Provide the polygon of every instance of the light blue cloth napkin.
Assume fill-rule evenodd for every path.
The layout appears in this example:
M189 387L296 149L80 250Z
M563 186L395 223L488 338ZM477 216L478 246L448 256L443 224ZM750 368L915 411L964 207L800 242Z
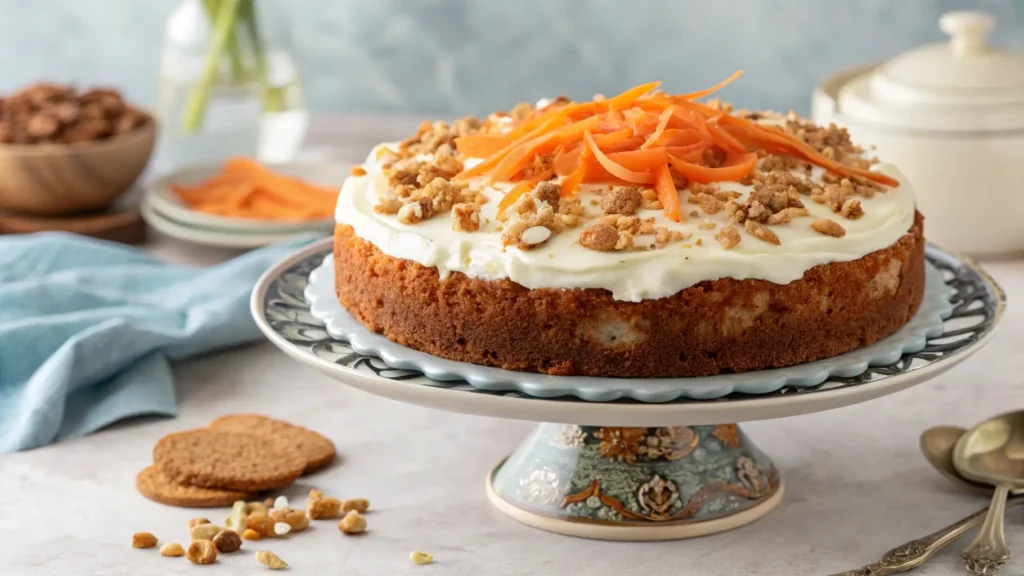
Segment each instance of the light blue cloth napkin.
M260 334L249 312L248 299L257 279L270 266L313 238L306 236L248 253L213 268L190 268L166 264L130 247L68 234L48 233L0 238L0 453L23 450L90 433L121 419L144 414L176 416L176 400L168 361L258 339Z

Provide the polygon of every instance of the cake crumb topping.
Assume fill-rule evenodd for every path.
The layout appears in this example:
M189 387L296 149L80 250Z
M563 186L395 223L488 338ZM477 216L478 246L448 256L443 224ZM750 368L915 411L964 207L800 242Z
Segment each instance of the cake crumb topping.
M443 146L448 146L449 151L455 149L455 139L461 137L470 135L480 131L482 125L479 119L472 117L465 117L457 120L450 125L442 121L431 122L426 120L421 123L415 135L399 143L399 153L405 156L411 156L421 154L432 154Z
M588 227L581 232L579 239L580 243L586 248L597 251L606 251L621 250L632 245L632 236L629 232L621 231L614 225L606 221L601 221Z
M601 201L601 208L607 214L613 214L630 215L635 214L640 207L644 199L641 194L640 190L636 187L630 186L613 188L603 195Z
M463 232L474 232L480 229L480 206L474 203L458 203L452 206L452 227L454 231Z
M650 188L645 188L641 190L641 195L642 201L641 205L643 209L662 210L663 206L657 197L656 191Z

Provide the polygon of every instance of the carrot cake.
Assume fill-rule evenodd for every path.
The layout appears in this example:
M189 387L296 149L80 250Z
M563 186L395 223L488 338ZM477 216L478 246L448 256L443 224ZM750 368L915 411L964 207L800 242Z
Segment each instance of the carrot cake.
M337 295L342 306L367 327L403 345L449 359L520 371L615 377L692 377L781 367L838 355L883 339L906 323L919 308L925 285L923 226L910 187L895 167L880 163L852 142L844 128L816 126L796 116L737 110L707 97L719 87L688 94L667 94L652 82L608 98L576 103L563 97L487 116L424 124L406 141L378 145L344 184L337 207L334 253Z

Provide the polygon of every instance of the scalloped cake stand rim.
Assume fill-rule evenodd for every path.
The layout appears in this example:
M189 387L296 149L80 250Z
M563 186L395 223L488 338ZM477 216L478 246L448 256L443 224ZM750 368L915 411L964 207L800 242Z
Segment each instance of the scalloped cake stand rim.
M309 245L270 268L262 275L253 291L250 303L251 312L259 328L272 343L294 359L311 366L330 377L360 390L402 402L454 412L542 422L560 422L584 425L642 427L680 425L703 425L773 419L823 411L864 402L900 391L930 379L960 363L987 343L1005 310L1005 299L999 299L991 328L976 341L955 353L909 372L883 376L873 382L811 393L754 398L724 398L712 401L677 403L644 403L569 401L554 399L475 394L422 384L384 378L320 358L290 343L271 327L266 317L263 302L271 283L296 262L327 249L333 240L327 238ZM968 258L953 254L959 261L978 272L994 292L1002 294L1001 289L989 276Z

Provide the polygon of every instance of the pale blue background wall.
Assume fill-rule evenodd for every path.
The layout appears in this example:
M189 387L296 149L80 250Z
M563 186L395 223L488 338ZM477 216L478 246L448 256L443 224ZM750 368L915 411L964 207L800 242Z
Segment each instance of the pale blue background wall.
M478 113L508 106L517 101L560 93L583 97L661 78L670 90L682 91L711 85L741 66L748 73L723 95L742 106L806 110L808 93L817 80L842 67L890 56L920 43L943 40L935 22L949 8L980 7L992 12L1001 20L995 41L1024 48L1024 0L586 0L266 0L289 10L285 20L305 78L309 104L313 110L336 112ZM121 85L135 99L147 105L153 101L163 21L178 0L0 0L0 93L40 79Z

